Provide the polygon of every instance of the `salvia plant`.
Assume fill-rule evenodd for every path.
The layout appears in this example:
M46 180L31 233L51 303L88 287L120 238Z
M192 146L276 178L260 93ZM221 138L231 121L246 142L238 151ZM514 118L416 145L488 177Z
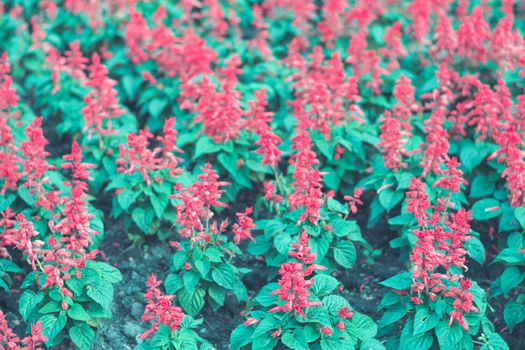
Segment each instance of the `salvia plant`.
M525 2L513 0L267 0L200 0L154 1L132 0L0 0L0 349L10 349L279 349L520 349L525 319Z

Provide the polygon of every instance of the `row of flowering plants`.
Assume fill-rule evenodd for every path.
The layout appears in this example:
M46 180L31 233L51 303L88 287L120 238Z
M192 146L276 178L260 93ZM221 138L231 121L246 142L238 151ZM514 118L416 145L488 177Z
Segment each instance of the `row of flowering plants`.
M0 2L0 340L0 349L102 348L99 330L114 324L111 315L123 313L114 292L146 280L147 292L134 294L131 301L145 304L142 333L126 336L130 346L140 349L385 349L509 349L506 340L519 347L525 317L525 97L523 81L525 62L525 3L519 1L429 0L224 1L220 0L171 1L4 0ZM119 260L129 250L146 257L151 245L169 253L161 268L138 271L141 281ZM347 280L366 270L377 286L378 310L366 308ZM205 333L215 315L229 314L235 312L231 337ZM376 260L391 264L397 272L380 281Z

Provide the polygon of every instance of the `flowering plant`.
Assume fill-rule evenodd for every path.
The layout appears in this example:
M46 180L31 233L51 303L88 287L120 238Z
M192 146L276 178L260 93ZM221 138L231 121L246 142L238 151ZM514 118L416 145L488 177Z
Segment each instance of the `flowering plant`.
M174 187L179 192L172 196L178 201L175 206L176 214L176 225L181 240L169 242L177 250L172 259L171 272L166 279L166 288L169 294L177 293L177 299L184 311L193 316L199 313L207 301L212 308L216 310L224 305L227 294L232 293L240 301L246 301L248 297L246 288L240 278L241 274L250 270L237 268L232 262L235 257L242 253L237 245L241 240L252 239L250 230L254 227L253 220L249 217L252 211L250 207L241 213L237 213L237 222L232 226L233 241L226 235L229 225L227 219L220 222L214 219L215 214L213 208L227 208L226 204L220 201L222 195L225 191L222 187L229 186L227 182L219 181L216 171L212 169L211 164L208 163L201 168L202 174L198 175L198 180L184 189L180 183Z
M424 184L417 178L411 178L410 191L407 192L407 211L413 215L418 225L412 230L416 240L410 256L412 264L411 272L398 274L382 282L384 286L393 289L384 296L379 308L387 308L378 324L384 332L390 331L396 322L406 317L407 320L398 341L401 348L416 346L423 349L429 349L436 341L442 349L453 349L459 347L473 348L473 342L479 342L488 346L499 346L505 344L485 315L488 307L485 291L474 282L464 277L462 270L466 270L467 254L464 243L469 240L471 213L462 209L452 212L454 205L451 194L460 192L459 186L466 183L457 169L451 167L445 175L434 183L434 187L446 189L447 197L437 199L437 204L432 206Z
M276 182L264 182L264 196L268 209L276 214L276 218L269 220L262 220L257 222L258 228L263 228L263 234L255 237L255 241L249 244L248 250L252 255L265 255L267 265L277 267L286 260L292 243L300 234L305 229L312 238L311 242L312 248L317 258L317 262L331 266L336 264L345 268L351 268L355 263L357 254L354 242L367 246L356 221L347 219L350 214L356 214L362 191L356 190L352 196L347 196L348 203L343 204L334 198L334 191L324 194L322 173L316 168L319 162L313 149L311 138L306 130L298 129L294 138L292 148L297 151L292 158L288 173L286 177L278 173L274 163L273 165L276 176Z
M146 284L149 288L144 295L147 301L147 305L141 318L142 321L153 321L151 328L137 337L146 340L136 345L135 350L169 349L182 350L189 348L212 349L211 345L191 329L201 324L203 319L195 320L190 315L185 315L179 307L172 305L173 300L175 296L163 294L159 287L162 281L156 279L155 275L151 274ZM148 342L147 338L152 338Z
M340 282L332 276L315 272L326 270L325 266L315 264L316 254L311 251L309 235L303 230L297 243L293 243L289 252L290 262L282 263L279 269L280 278L277 283L273 282L263 287L257 296L250 302L246 321L232 332L230 342L233 350L248 348L267 348L284 347L295 349L319 348L324 350L340 348L354 348L359 346L371 349L384 349L383 345L374 338L377 331L377 326L370 317L355 311L344 297L335 294L334 290L340 286Z
M172 189L182 171L180 164L184 160L180 157L183 152L176 146L177 134L175 127L176 118L170 118L165 121L162 135L155 138L148 128L142 130L137 134L132 133L128 135L126 144L119 144L119 155L116 161L116 173L106 188L106 190L116 189L117 194L114 198L112 209L113 216L117 218L130 211L131 216L124 216L125 227L129 228L132 221L143 234L152 234L162 232L158 229L162 222L169 218L169 196L173 193ZM159 143L158 147L150 146L155 140Z

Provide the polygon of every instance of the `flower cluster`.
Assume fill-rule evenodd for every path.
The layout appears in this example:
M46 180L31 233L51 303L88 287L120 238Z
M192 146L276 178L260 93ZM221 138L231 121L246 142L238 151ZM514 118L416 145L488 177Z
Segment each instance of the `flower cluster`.
M174 177L183 171L179 166L182 159L176 155L184 152L176 146L177 131L175 130L176 117L166 119L163 130L165 136L158 136L157 139L161 144L161 146L149 149L150 142L154 137L148 128L140 130L138 134L130 133L127 137L127 145L119 144L119 157L116 162L118 166L117 171L127 174L140 173L147 184L151 185L152 176L154 171L161 169L167 169L170 176ZM155 177L154 181L162 181L162 177Z
M191 238L192 242L199 242L202 244L208 244L211 240L211 234L216 234L225 230L228 224L227 222L222 222L218 227L216 222L210 223L213 216L211 209L212 206L227 207L226 203L220 202L220 196L226 191L221 188L230 184L228 182L218 181L219 177L209 162L205 166L201 167L202 174L198 175L198 181L183 190L179 184L174 188L180 192L172 196L181 202L175 206L177 215L176 222L180 227L179 233L185 238ZM243 222L243 226L239 225L237 230L242 230L242 234L247 235L245 230L250 224L247 216Z
M280 160L282 152L277 148L282 141L280 137L276 135L270 125L274 113L266 111L267 101L267 95L266 90L260 90L255 92L256 102L250 101L250 116L247 122L247 127L255 130L259 138L255 143L260 147L256 151L257 154L261 154L263 157L261 164L267 164L274 169L276 168Z
M525 206L525 145L523 138L514 126L509 126L498 138L498 142L501 148L492 154L489 158L496 158L500 162L504 162L506 167L501 176L506 179L506 185L509 192L509 198L511 206L516 207Z
M43 344L49 339L42 335L43 329L41 320L31 325L31 334L21 339L16 334L8 324L5 314L0 309L0 348L8 350L44 350Z
M324 202L322 187L323 182L322 175L324 174L315 168L319 163L316 153L312 149L313 146L311 138L305 129L298 129L295 136L292 139L293 144L292 148L297 151L290 163L294 168L293 176L295 181L292 184L294 190L288 198L288 200L292 209L302 208L306 209L299 219L298 224L308 219L312 223L316 223L320 215L319 211Z
M269 312L282 312L299 314L305 316L304 309L314 306L320 305L320 302L313 302L307 299L310 295L310 288L313 283L313 279L306 279L316 270L325 270L326 267L314 264L315 254L310 253L308 245L309 238L305 230L299 237L299 244L294 244L292 249L289 253L291 256L296 258L302 262L294 262L284 263L280 266L279 273L281 277L278 281L280 288L270 293L272 295L278 295L280 300L286 303L272 308Z
M451 272L452 265L466 270L465 264L467 252L463 244L472 237L469 234L471 217L469 212L463 209L449 214L449 198L438 201L438 205L433 206L433 212L428 215L430 204L424 186L419 179L413 178L407 195L408 206L407 211L412 213L416 216L419 228L412 230L417 239L410 256L412 263L412 292L417 294L411 298L416 305L423 302L421 295L425 295L434 302L440 294L446 297L454 297L454 310L450 314L450 323L456 320L468 331L468 326L463 318L463 313L478 312L480 311L472 305L472 293L468 291L470 285L461 274ZM454 192L463 181L455 163L455 168L448 170L450 176L438 179L434 185ZM462 291L449 283L458 281L465 287Z
M18 181L20 177L20 168L19 163L20 159L17 154L18 148L14 142L14 138L11 129L11 121L18 119L18 113L11 110L18 106L18 97L15 90L12 86L12 79L10 75L10 66L7 53L3 53L0 59L0 179L5 180L0 191L0 195L4 195L7 190L16 190Z
M176 295L164 295L158 287L160 286L162 282L156 278L155 274L151 274L146 284L149 288L143 297L148 301L146 307L141 318L142 321L153 321L150 329L138 336L139 338L144 339L153 335L157 332L160 325L163 324L169 327L172 332L177 330L181 324L184 317L185 316L180 307L173 306L172 303Z
M253 219L248 216L253 213L252 207L247 207L245 212L239 213L235 213L238 219L238 223L233 224L234 243L239 244L242 240L249 239L255 242L255 241L251 234L251 230L256 227L255 226Z
M131 18L126 27L125 36L126 42L128 49L128 55L134 63L139 63L150 58L154 60L160 71L171 77L175 76L179 76L183 82L187 82L199 74L208 74L212 72L211 69L212 64L216 63L217 55L213 50L207 47L205 41L190 29L183 30L182 35L178 38L172 31L172 30L162 23L166 16L165 10L161 5L154 16L155 20L154 27L150 28L143 16L136 8L130 8L129 12Z
M120 106L117 91L114 86L117 82L107 77L108 71L106 66L101 64L100 57L96 52L92 57L92 63L89 67L90 74L85 84L94 89L84 97L85 107L81 109L85 120L85 124L84 131L86 131L90 139L94 134L98 134L100 146L102 146L102 141L101 137L107 135L115 134L118 132L112 128L112 120L126 113Z
M216 76L221 84L213 84L208 76L204 77L200 82L188 82L183 85L181 94L182 102L180 107L189 109L197 114L194 121L203 123L205 133L217 142L225 142L229 140L237 138L244 123L244 117L246 113L241 107L241 93L236 89L237 81L237 75L243 72L240 68L241 63L239 56L235 55L226 61L226 66L219 70Z
M70 169L72 174L73 183L66 183L71 189L71 194L65 201L63 209L61 211L63 217L59 222L54 225L54 230L60 234L62 243L64 243L66 249L74 255L78 255L78 263L75 265L82 268L83 266L87 248L91 242L93 234L94 235L99 233L90 228L90 219L94 216L88 213L87 202L86 204L88 187L87 181L91 180L89 170L96 166L93 164L82 163L82 150L77 142L73 142L71 153L62 158L67 162L62 165L62 169Z
M384 118L382 119L381 132L380 134L381 140L378 146L381 150L386 168L396 171L400 168L405 168L409 165L403 161L403 157L410 154L405 150L404 146L407 142L407 138L411 136L410 132L402 129L400 121L394 117L392 115L390 111L385 111Z
M301 56L293 57L290 65L299 71L289 77L293 82L293 87L295 91L295 99L291 103L296 118L302 127L306 129L318 130L325 135L326 139L330 139L332 126L336 126L351 120L363 122L363 112L356 104L360 99L357 83L357 77L346 77L343 63L339 54L335 53L330 59L325 59L320 46L316 46L309 62L305 61Z

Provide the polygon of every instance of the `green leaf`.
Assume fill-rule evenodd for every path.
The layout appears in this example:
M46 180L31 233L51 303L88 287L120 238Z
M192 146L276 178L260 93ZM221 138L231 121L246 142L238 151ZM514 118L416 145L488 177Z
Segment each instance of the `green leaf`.
M131 99L134 97L138 87L137 83L139 80L132 76L126 75L121 80L124 89L128 98Z
M194 261L194 264L197 270L198 270L202 277L205 277L208 273L210 269L210 263L208 259L204 257L203 257L198 260Z
M92 283L87 286L87 295L92 299L103 307L108 308L111 304L113 300L114 289L112 284L105 280L101 279L97 279Z
M348 324L347 329L348 333L356 336L362 340L374 337L377 333L378 328L375 322L368 316L360 313L356 313Z
M476 220L485 220L493 218L501 214L500 203L496 200L492 198L485 198L487 199L482 199L476 202L472 207L472 217Z
M159 117L161 113L166 106L168 101L166 99L156 97L158 98L155 98L149 103L148 108L149 113L155 118Z
M30 290L26 290L22 295L19 300L19 311L24 321L27 322L32 312L36 307L44 298L44 293L39 293L37 294Z
M138 207L133 210L132 214L132 218L135 223L141 230L143 232L146 234L150 234L150 227L154 218L154 213L150 210L146 210L140 207Z
M199 273L195 271L185 271L183 275L183 283L186 290L192 290L196 287L200 280L200 273Z
M470 239L465 242L465 246L470 257L480 264L481 265L483 265L485 261L485 249L481 241L476 237L471 237Z
M494 192L495 188L495 183L490 180L488 176L482 174L475 177L471 184L470 191L470 198L478 198L490 196Z
M514 209L514 213L516 218L520 224L523 229L525 229L525 207L518 207Z
M95 333L91 327L84 323L77 323L72 327L71 327L69 331L69 335L74 344L81 350L89 350L93 344Z
M118 202L121 207L125 211L133 204L136 198L137 194L133 191L129 189L124 189L123 191L118 194L117 199Z
M339 241L337 245L334 249L334 258L337 263L343 267L347 268L351 268L355 262L357 254L356 250L354 246L351 242L347 241Z
M67 317L65 316L65 312L61 312L58 317L58 318L53 315L49 314L45 315L41 318L43 333L41 334L49 339L45 343L51 346L54 342L55 338L62 330L65 326L67 321Z
M389 278L386 280L379 283L382 284L382 285L396 290L404 290L409 288L412 284L412 274L409 272L404 272Z
M274 239L273 245L280 254L283 255L287 256L291 246L292 240L292 239L291 235L287 232L280 232Z
M13 262L9 260L5 259L0 259L0 276L5 273L7 272L14 273L21 273L24 271Z
M501 276L500 282L503 293L506 294L521 283L525 277L525 274L521 272L519 268L512 266L506 268Z
M511 332L512 332L515 326L519 324L525 320L525 305L514 301L510 301L505 305L504 314L504 319L506 323L509 327Z
M208 294L210 298L218 304L218 305L223 306L224 304L226 293L226 289L223 288L218 286L210 286L208 290Z
M355 348L354 347L351 341L347 339L338 339L326 337L323 337L320 342L321 348L323 350L341 350L343 349L347 350L352 350Z
M353 241L364 241L362 237L360 228L355 220L348 220L336 219L332 225L333 231L336 236L341 237L347 237Z
M249 174L246 167L238 168L238 159L237 154L233 153L229 154L224 153L220 153L217 157L220 163L227 171L231 175L235 182L244 187L249 188L252 186L249 178Z
M269 313L265 318L263 318L257 326L252 336L252 340L253 339L257 338L266 333L273 332L271 331L275 330L280 327L280 322L273 316L274 315Z
M524 263L525 261L525 255L514 248L513 249L509 248L505 248L499 253L494 261L503 261L509 264L517 264Z
M407 312L406 306L403 304L395 304L387 308L387 310L383 315L379 321L379 327L382 328L398 321L403 318L406 314Z
M461 327L456 323L452 324L449 328L448 323L448 319L440 322L436 328L436 335L438 339L441 349L458 349L458 344L461 340L463 336L463 331Z
M287 331L282 335L281 340L284 345L291 349L296 350L309 350L305 335L304 330L300 328L296 328L293 332Z
M344 204L343 204L336 200L332 198L328 198L327 203L327 208L331 211L342 214L347 214L348 212L348 206Z
M209 137L207 136L202 136L204 137L199 137L195 147L195 153L193 158L196 159L205 154L216 153L220 151L221 150L221 146L214 141Z
M479 165L488 154L484 151L481 151L477 146L470 142L461 146L459 157L462 165L467 171L467 172L471 172L477 165ZM490 149L489 152L490 154Z
M166 196L159 196L153 195L149 196L150 201L154 210L155 214L158 219L162 219L167 206L169 203L168 193Z
M91 319L90 315L87 312L81 304L77 303L75 303L68 309L67 314L70 318L75 320L82 321L87 321Z
M186 312L191 316L195 316L201 311L204 306L205 301L204 298L206 293L204 289L198 288L192 291L188 291L185 289L181 289L178 294L178 299L182 308Z
M229 290L233 290L237 277L234 270L229 264L224 263L215 268L212 272L212 279L220 286Z
M413 334L415 335L419 334L424 333L434 328L438 325L439 321L439 317L434 313L430 313L426 307L419 307L416 312L414 319L414 330Z
M270 292L280 289L278 283L273 282L266 285L262 288L255 298L256 301L264 307L268 307L275 303L275 302L278 298L275 296L270 294Z
M164 284L165 284L166 293L169 294L175 294L179 289L183 287L183 283L182 278L175 274L171 273L167 277Z
M341 296L332 294L327 296L322 299L322 304L328 311L332 316L336 316L341 308L345 307L345 306L351 309L351 308L347 300Z
M231 334L230 339L230 350L239 350L244 346L250 343L250 339L253 333L254 327L248 327L243 324L241 324L234 329Z
M427 333L419 334L413 334L413 322L415 321L410 320L405 326L402 331L400 338L399 346L398 350L425 350L429 349L432 345L433 339L432 335Z
M175 271L176 270L180 270L188 260L188 256L185 251L182 251L182 250L175 253L172 258L172 265Z
M340 282L335 278L331 276L327 275L317 275L313 277L314 283L312 287L313 293L320 297L329 294L336 288L340 285Z
M42 314L47 313L51 313L58 312L62 310L61 304L59 302L55 301L49 301L49 302L39 309L38 312Z

